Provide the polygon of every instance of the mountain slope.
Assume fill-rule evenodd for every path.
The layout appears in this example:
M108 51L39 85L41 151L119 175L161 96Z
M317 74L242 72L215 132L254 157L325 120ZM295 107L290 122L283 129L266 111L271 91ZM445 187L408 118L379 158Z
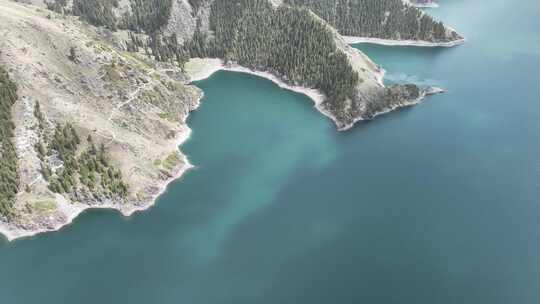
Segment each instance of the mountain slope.
M54 230L64 225L84 209L91 207L105 207L117 209L126 214L149 207L170 179L190 166L177 147L190 133L184 121L188 113L198 105L200 91L194 87L184 85L178 68L176 77L169 77L176 72L174 68L168 73L160 72L150 63L133 54L129 54L102 38L98 31L73 18L64 18L38 8L4 0L0 0L0 65L4 66L17 86L19 99L13 106L14 138L20 176L20 190L13 202L12 215L8 220L5 213L0 214L0 231L13 238L41 231Z

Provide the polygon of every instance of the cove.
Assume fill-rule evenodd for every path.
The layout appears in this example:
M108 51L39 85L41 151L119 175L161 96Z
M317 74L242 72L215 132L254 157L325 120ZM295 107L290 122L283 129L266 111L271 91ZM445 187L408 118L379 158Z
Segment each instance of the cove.
M190 117L191 139L181 147L196 167L170 186L154 208L126 220L110 211L90 211L61 231L9 243L0 241L0 303L372 303L412 303L531 304L539 302L540 270L540 161L540 119L539 88L540 48L537 31L540 23L535 16L540 4L532 0L515 2L509 10L507 1L450 1L432 12L455 27L469 39L465 45L454 49L434 49L356 45L388 71L387 83L412 81L447 88L449 93L430 97L425 103L366 122L345 133L337 133L333 124L318 113L307 97L281 89L266 80L244 74L221 72L197 84L206 92L201 108Z

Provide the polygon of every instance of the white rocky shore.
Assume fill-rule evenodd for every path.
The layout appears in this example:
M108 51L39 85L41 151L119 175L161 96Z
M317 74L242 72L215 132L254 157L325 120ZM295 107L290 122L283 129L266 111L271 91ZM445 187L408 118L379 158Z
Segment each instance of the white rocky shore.
M438 8L439 6L440 5L436 2L432 0L431 1L427 1L409 0L402 0L406 3L410 5L414 6L418 8Z
M318 90L312 88L308 88L300 86L291 86L269 72L257 71L232 63L224 63L223 60L215 58L193 58L186 64L185 69L190 80L192 82L203 80L208 78L218 71L227 71L244 73L261 77L269 80L281 88L305 95L313 101L315 107L320 113L329 118L337 125L339 125L338 119L328 111L322 107L322 103L326 100L326 96ZM351 124L344 128L338 128L339 131L344 131L349 129L355 124ZM378 77L381 81L385 71L383 69Z
M430 47L452 47L460 45L466 42L465 38L447 42L434 42L418 40L393 40L376 38L362 37L347 36L343 36L343 37L347 43L352 44L366 43L382 45L389 46L407 46Z
M258 71L254 70L232 63L224 63L223 60L216 58L192 58L185 66L185 70L191 82L203 80L208 78L218 71L227 71L244 73L261 77L269 80L281 88L285 89L305 95L311 99L314 103L316 108L323 114L332 119L336 119L330 114L320 107L326 98L324 94L318 90L310 88L306 88L301 86L292 86L287 84L276 76L268 72Z

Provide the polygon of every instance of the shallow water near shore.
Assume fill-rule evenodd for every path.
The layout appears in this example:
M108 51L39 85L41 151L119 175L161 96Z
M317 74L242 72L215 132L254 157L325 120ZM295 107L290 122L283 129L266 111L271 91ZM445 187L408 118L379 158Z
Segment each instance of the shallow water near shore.
M348 132L338 133L330 121L317 112L307 97L278 88L268 80L233 72L220 72L197 84L206 92L201 108L190 116L191 139L181 147L196 167L170 186L154 208L126 220L112 211L89 211L61 231L12 242L0 241L0 303L188 303L192 304L221 303L407 303L534 304L540 302L540 119L540 76L540 42L538 36L540 4L532 0L516 2L509 6L507 1L447 1L431 12L459 30L469 41L461 47L446 49L357 45L387 70L387 83L412 81L447 88L449 93L428 98L425 103L360 124Z

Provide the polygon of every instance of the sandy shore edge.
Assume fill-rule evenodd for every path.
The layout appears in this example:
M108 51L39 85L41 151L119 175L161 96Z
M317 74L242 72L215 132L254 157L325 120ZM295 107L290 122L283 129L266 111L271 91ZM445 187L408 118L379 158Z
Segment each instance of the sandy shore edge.
M211 58L192 58L186 65L188 66L187 71L190 83L206 79L213 75L215 73L222 70L226 71L239 72L258 76L270 80L280 87L286 89L303 94L307 96L314 101L315 104L321 104L326 98L323 93L315 89L306 88L301 86L292 86L287 84L276 76L268 72L258 71L254 70L235 64L225 64L221 59ZM193 70L189 71L189 66L193 67Z

